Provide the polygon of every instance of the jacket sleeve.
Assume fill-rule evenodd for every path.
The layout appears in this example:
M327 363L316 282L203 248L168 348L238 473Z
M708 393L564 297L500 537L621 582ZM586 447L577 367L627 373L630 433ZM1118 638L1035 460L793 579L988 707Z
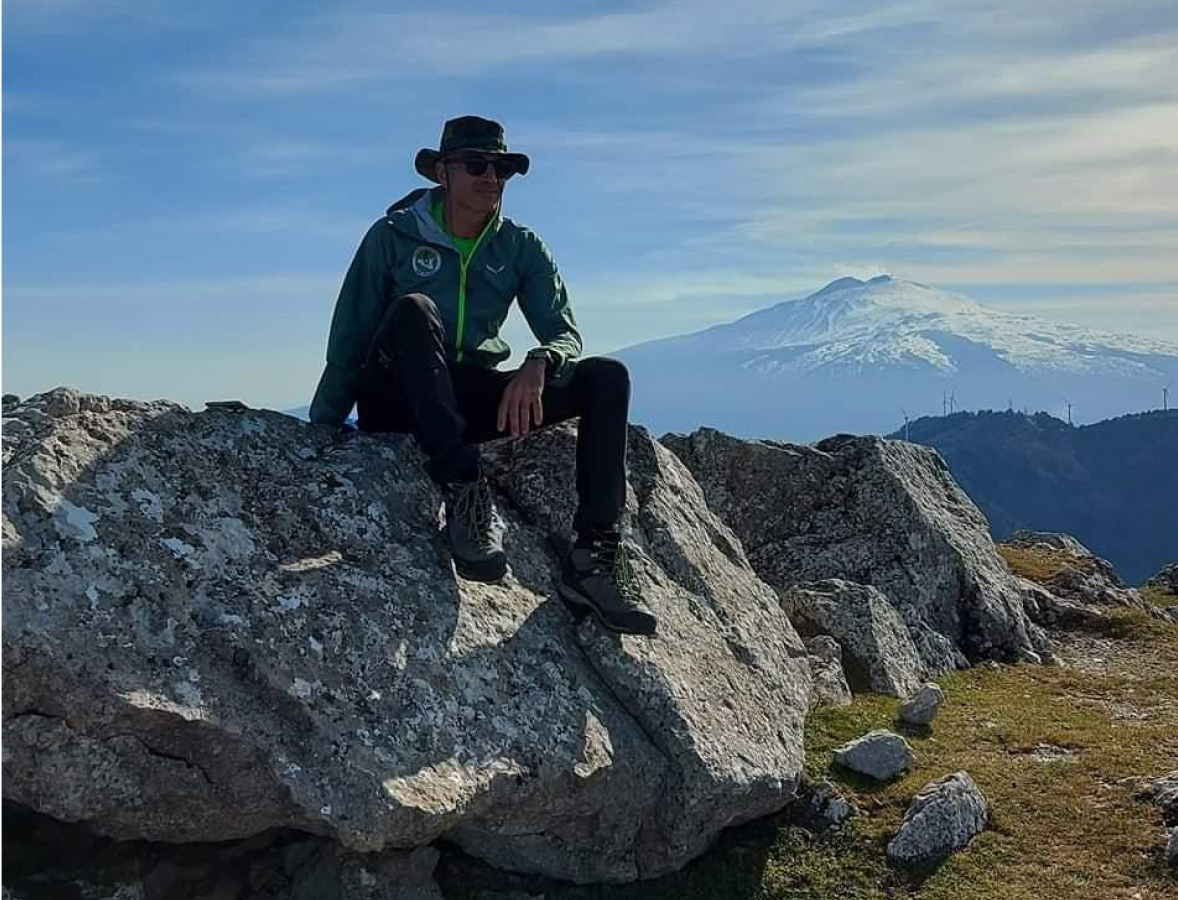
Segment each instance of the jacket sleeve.
M571 362L579 357L582 351L582 341L564 283L557 269L553 256L540 238L529 230L524 235L525 244L522 254L522 276L518 299L519 306L533 333L540 342L540 346L554 353L557 358L553 371L553 378L562 378Z
M393 262L389 226L384 218L370 228L362 241L346 274L333 314L327 348L326 363L310 408L309 417L312 422L337 426L343 423L351 411L358 395L366 353L391 291Z

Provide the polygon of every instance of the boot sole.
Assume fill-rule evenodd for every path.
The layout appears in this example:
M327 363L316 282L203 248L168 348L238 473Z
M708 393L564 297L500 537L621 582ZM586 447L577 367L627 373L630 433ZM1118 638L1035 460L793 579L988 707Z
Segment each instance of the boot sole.
M587 597L562 581L558 586L558 592L565 601L581 610L587 610L593 613L595 617L603 627L616 633L644 636L652 636L656 634L657 628L653 626L648 629L631 629L620 626L607 620L595 604Z
M489 583L493 583L503 580L506 574L507 565L505 555L484 561L465 561L454 557L454 566L458 575L467 580Z

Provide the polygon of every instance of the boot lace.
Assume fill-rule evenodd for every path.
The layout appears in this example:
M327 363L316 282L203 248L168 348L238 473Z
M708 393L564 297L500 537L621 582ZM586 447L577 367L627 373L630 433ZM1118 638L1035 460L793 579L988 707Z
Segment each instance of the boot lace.
M609 574L620 596L629 603L635 603L639 595L637 577L630 554L622 541L620 533L607 533L594 539L591 554L595 568Z
M468 530L472 543L481 551L490 552L494 549L492 537L493 507L492 495L489 484L483 476L476 481L457 486L453 509L457 518L468 523Z

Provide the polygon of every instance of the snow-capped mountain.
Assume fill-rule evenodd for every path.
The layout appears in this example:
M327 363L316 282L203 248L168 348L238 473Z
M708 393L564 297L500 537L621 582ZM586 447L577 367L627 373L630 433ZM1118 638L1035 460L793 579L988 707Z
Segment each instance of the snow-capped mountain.
M843 277L804 299L788 301L703 331L632 346L615 353L631 366L635 419L656 431L689 430L706 423L742 435L808 439L836 431L892 431L905 414L914 416L940 413L948 395L957 409L1008 408L1064 412L1070 402L1076 421L1090 421L1161 405L1161 386L1178 378L1178 344L1129 335L1109 333L990 309L967 297L883 275L867 281Z

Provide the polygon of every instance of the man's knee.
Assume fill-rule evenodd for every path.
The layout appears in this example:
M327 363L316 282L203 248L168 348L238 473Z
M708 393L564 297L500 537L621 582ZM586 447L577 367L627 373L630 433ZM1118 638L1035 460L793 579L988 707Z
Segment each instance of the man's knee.
M619 360L607 357L589 357L577 361L573 376L589 384L596 391L610 391L628 394L630 389L630 379L628 370L625 364Z
M392 321L402 323L409 320L423 320L431 323L439 317L437 306L431 297L422 293L409 293L394 299L390 317Z
M434 301L426 294L406 294L394 299L385 312L371 340L366 358L365 368L387 370L392 368L394 358L397 354L398 338L407 337L417 344L424 328L440 335L444 329Z

